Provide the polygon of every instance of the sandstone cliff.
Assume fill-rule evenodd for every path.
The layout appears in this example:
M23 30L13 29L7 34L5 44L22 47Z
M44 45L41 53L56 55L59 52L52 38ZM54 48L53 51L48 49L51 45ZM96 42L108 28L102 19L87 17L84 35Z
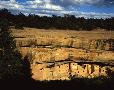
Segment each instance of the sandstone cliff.
M107 72L107 68L111 68L111 70L113 70L114 60L114 38L113 36L114 32L112 33L107 32L109 35L108 37L106 33L106 32L87 32L65 31L67 32L59 31L54 31L48 30L50 31L42 30L37 30L39 31L33 30L29 30L17 31L13 30L13 33L12 33L15 38L16 42L16 44L21 53L22 53L23 57L27 56L31 63L32 77L33 78L37 80L69 80L73 77L86 77L91 78L96 77L102 75L106 76L107 75L106 70ZM100 65L101 63L102 65L102 66Z

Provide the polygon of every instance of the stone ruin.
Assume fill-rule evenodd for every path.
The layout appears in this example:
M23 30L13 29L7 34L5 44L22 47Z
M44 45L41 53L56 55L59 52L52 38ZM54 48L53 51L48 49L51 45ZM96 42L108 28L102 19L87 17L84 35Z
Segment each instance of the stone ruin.
M73 78L92 78L102 76L107 76L107 69L110 68L112 70L114 70L113 63L112 61L114 57L114 53L107 51L109 52L103 52L99 54L98 52L87 52L84 50L74 49L64 48L55 49L39 48L31 48L24 47L20 49L22 54L22 52L26 51L26 56L28 53L28 58L29 58L31 65L30 69L31 67L32 78L36 80L42 80L40 81L47 80L69 80ZM107 54L107 58L106 56Z
M47 80L70 80L73 78L92 78L102 76L107 76L107 68L112 69L110 70L114 71L114 39L88 39L76 37L70 38L72 37L62 38L55 38L50 37L46 38L40 37L34 38L36 37L29 38L25 37L23 38L15 38L16 42L16 44L21 53L22 53L23 57L28 56L29 61L30 59L30 64L31 68L32 78L36 80L42 80L40 81Z

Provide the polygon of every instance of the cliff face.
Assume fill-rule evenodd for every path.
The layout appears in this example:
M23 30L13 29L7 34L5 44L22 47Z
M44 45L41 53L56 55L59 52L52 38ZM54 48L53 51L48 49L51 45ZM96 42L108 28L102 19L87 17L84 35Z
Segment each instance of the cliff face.
M73 63L74 62L70 63L65 63L61 64L53 63L49 64L51 63L46 63L34 65L32 65L32 73L34 73L32 77L37 80L71 80L69 79L78 77L81 78L86 77L91 78L96 77L102 75L106 76L107 75L106 72L106 68L108 67L104 66L106 67L100 67L99 65L91 64L86 64L78 65L77 63Z
M107 32L107 33L111 35L107 36L106 32L85 32L67 31L66 32L60 31L54 31L48 30L50 31L43 30L39 31L41 30L35 31L37 30L33 30L15 31L14 29L13 33L12 33L15 38L17 47L18 47L24 58L26 55L30 61L31 65L32 75L33 73L32 78L33 78L37 80L70 80L71 78L80 77L86 77L91 78L96 77L102 75L107 76L107 68L114 70L113 67L114 63L114 37L112 37L114 33L111 33Z
M82 38L64 38L66 39L62 38L64 39L49 38L16 38L17 42L17 46L23 47L34 46L39 47L37 46L47 47L54 48L58 47L71 48L83 49L88 50L108 50L113 51L114 49L114 39L96 39L90 40Z
M113 64L114 57L114 53L112 51L108 51L96 52L94 51L88 52L84 50L72 48L56 48L52 49L46 48L28 48L24 47L19 50L23 53L25 53L26 56L27 54L30 61L31 59L31 69L33 74L32 78L36 79L37 80L69 80L73 77L86 77L90 78L97 77L101 75L107 76L107 68L114 70L114 66L113 68L114 62ZM26 54L25 52L26 50Z

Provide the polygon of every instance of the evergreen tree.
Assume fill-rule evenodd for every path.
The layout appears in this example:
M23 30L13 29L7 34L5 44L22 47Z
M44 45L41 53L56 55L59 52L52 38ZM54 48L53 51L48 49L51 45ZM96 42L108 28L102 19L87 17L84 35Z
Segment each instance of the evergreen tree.
M23 75L23 71L21 70L23 70L23 66L21 58L21 55L16 48L16 45L14 39L11 34L11 30L10 32L8 25L8 21L6 19L4 20L0 20L0 31L1 29L0 36L0 47L1 51L0 60L0 79L13 78Z

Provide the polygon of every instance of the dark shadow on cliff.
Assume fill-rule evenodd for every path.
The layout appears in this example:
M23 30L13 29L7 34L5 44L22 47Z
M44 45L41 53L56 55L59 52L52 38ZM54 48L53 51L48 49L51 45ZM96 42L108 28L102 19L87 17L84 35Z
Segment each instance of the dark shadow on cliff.
M30 67L30 62L28 56L25 56L23 61L22 58L22 57L18 50L16 50L15 42L14 42L13 38L8 30L8 29L4 23L5 22L4 20L1 24L0 39L0 47L2 51L0 54L0 90L2 87L2 90L6 90L6 88L10 90L15 89L15 90L19 89L21 90L25 89L26 90L31 89L29 90L40 89L38 88L43 89L80 89L78 90L82 89L86 90L87 89L109 89L114 88L114 75L113 71L109 70L108 71L109 78L102 77L90 79L86 78L72 78L72 80L68 81L54 80L56 81L37 81L32 79L31 77L32 75ZM5 25L4 27L2 26Z
M89 89L96 89L101 90L105 89L110 90L108 89L112 90L111 89L113 90L114 88L114 73L113 71L109 69L108 68L107 73L109 77L110 78L107 78L103 76L96 78L88 79L90 78L77 78L71 77L71 80L69 81L65 80L67 81L58 80L52 81L37 81L31 78L32 74L31 75L30 62L27 55L24 59L22 62L23 66L23 75L20 75L20 76L6 79L0 81L0 88L3 88L5 90L6 88L11 89L15 89L15 90L19 89L22 90L24 89L29 90L27 89L31 90L46 89L77 89L81 90L84 89L82 90Z
M106 89L109 90L113 90L114 88L114 79L111 78L114 78L114 76L109 78L107 78L102 76L100 77L91 79L85 78L76 78L69 81L63 81L59 80L51 81L41 81L43 82L34 80L32 78L26 79L28 78L24 79L26 78L22 79L23 78L16 80L17 79L13 80L10 80L4 83L1 84L1 87L4 84L7 89L7 87L11 89L13 88L14 89L27 89L32 90L36 89L34 90L43 89L76 89L83 90L87 89L102 90Z
M107 78L103 76L96 78L88 79L90 78L77 78L71 77L71 80L69 81L65 80L65 81L60 80L48 81L37 81L31 78L32 74L31 75L30 62L27 55L26 57L25 55L25 57L22 63L23 63L23 71L24 75L22 76L17 77L13 76L16 78L5 79L7 80L2 80L0 83L0 87L4 88L4 89L8 88L9 89L13 89L17 90L18 89L22 90L24 89L29 90L27 89L31 90L46 89L77 89L81 90L92 89L97 90L97 89L99 90L103 90L105 89L110 90L108 89L113 90L114 88L114 72L112 70L108 69L107 72L109 78Z

